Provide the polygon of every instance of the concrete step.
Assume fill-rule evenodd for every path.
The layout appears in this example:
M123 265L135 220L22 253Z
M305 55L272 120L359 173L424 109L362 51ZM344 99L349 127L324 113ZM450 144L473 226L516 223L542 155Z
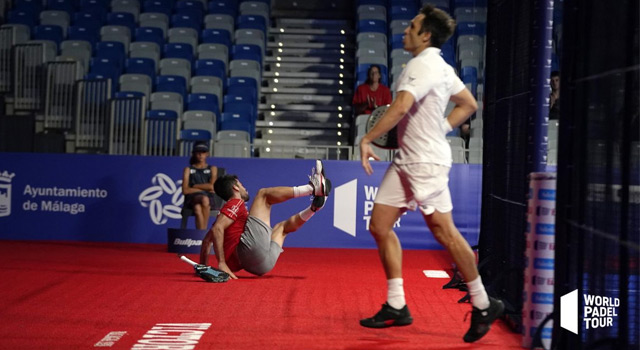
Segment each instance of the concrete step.
M355 44L352 42L343 43L339 42L314 42L294 41L288 41L268 42L267 44L267 48L297 48L320 49L346 49L355 50L356 48Z
M342 123L329 121L330 117L325 120L318 120L321 119L314 116L308 117L304 117L303 121L285 120L276 120L273 116L266 120L260 120L256 121L256 129L273 128L284 128L307 129L337 130L341 130L344 132L348 132L350 127L350 123ZM324 113L322 112L317 112L317 114Z
M267 55L272 56L306 57L334 57L338 58L343 57L355 57L353 50L339 49L324 49L302 48L272 48L267 51Z
M325 79L303 78L285 78L282 77L278 78L272 78L264 79L263 82L266 83L267 87L315 87L319 88L323 87L352 86L351 81L347 81L346 79Z
M311 72L301 71L295 72L281 71L264 71L262 75L263 78L287 78L310 79L346 79L353 80L353 71L343 71L339 73L331 72Z
M277 26L268 29L268 35L283 34L293 34L316 35L344 35L353 37L355 32L347 26L320 28L310 27L300 28L284 26Z
M312 57L294 57L276 54L275 56L269 56L265 57L264 62L267 63L301 63L316 64L320 63L324 64L328 63L329 64L353 64L354 62L353 57L344 56L332 57L322 57L318 56Z
M331 43L335 42L342 43L353 42L355 38L351 35L324 35L302 34L293 34L278 33L269 35L269 41L278 42L306 42L327 43Z
M328 28L326 29L337 28L350 29L351 25L350 21L345 20L327 19L316 19L294 18L275 18L275 27L296 28Z
M350 88L330 87L279 87L275 86L273 87L261 87L261 93L265 96L269 94L304 94L327 95L341 95L350 96L354 93Z
M337 112L334 110L330 111L312 110L286 110L282 109L266 109L259 112L261 120L256 123L264 122L265 123L277 122L288 123L307 123L320 124L323 126L350 129L350 113ZM323 106L315 106L318 107L325 107Z
M293 104L262 103L258 105L258 110L263 112L268 111L284 111L307 112L332 112L342 114L344 118L350 119L351 113L351 107L350 103L346 105L321 105L305 103Z
M307 104L326 105L337 106L350 104L351 100L351 96L331 95L296 94L278 93L276 94L264 95L264 100L267 105L276 104Z

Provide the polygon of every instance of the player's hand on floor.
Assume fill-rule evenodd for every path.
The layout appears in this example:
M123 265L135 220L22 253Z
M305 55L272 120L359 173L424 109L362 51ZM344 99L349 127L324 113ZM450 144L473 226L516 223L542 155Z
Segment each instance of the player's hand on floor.
M237 278L227 265L225 262L219 264L218 269L225 272L229 275L231 279L237 279Z

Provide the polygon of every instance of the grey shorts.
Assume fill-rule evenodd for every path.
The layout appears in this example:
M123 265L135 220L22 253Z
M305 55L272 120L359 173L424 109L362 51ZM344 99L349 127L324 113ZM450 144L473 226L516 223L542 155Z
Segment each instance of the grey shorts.
M275 242L271 241L272 228L256 217L249 216L246 223L244 232L241 236L240 243L237 247L236 252L242 268L251 273L257 275L262 275L272 270L279 256L284 250Z

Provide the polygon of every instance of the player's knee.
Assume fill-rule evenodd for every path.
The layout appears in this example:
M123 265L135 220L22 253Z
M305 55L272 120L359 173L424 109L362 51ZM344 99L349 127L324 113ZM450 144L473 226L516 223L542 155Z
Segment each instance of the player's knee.
M202 202L203 203L201 203L204 208L209 208L210 206L210 202L209 197L203 197Z
M388 225L384 225L376 221L372 220L370 223L369 228L370 233L377 239L385 237L391 233L391 229Z
M262 198L266 197L268 193L268 189L266 188L262 188L258 190L256 197L258 198Z

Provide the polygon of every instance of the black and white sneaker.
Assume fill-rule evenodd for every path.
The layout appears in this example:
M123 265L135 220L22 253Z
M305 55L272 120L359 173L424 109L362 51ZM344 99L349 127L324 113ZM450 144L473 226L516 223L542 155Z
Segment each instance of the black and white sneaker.
M503 314L504 310L504 305L501 300L489 297L490 304L488 308L483 310L473 307L471 313L472 315L471 320L471 324L469 329L463 338L465 342L469 343L477 341L485 335L491 329L491 324Z
M323 208L326 203L327 197L323 196L314 196L312 201L311 208L311 209L314 213Z
M326 178L324 168L321 160L316 160L316 164L314 168L312 168L312 173L309 177L309 183L313 188L313 197L327 197L331 190L331 184L330 180Z
M395 309L386 303L382 305L382 309L375 315L373 317L360 320L360 325L369 328L384 328L394 326L404 326L412 324L413 320L406 304L401 310Z

